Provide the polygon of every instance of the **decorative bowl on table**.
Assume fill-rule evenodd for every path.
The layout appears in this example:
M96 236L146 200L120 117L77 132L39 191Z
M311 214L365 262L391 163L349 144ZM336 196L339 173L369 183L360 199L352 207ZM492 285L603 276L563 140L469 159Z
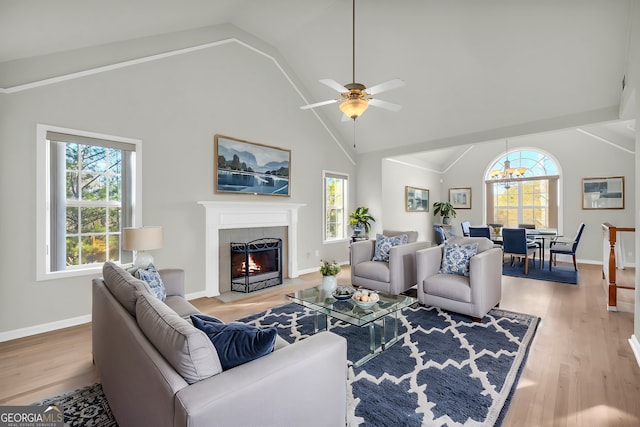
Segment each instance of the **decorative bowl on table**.
M352 297L353 302L359 307L363 309L369 309L379 301L379 295L375 291L371 291L362 289L355 292Z
M332 293L332 295L335 299L340 300L346 300L352 298L353 295L355 291L355 289L351 287L347 286L338 286Z

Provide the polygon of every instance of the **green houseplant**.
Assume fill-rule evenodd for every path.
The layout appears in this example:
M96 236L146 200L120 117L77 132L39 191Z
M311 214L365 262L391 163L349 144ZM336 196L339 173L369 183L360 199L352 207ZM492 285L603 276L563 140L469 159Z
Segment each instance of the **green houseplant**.
M320 268L320 272L323 276L322 287L325 291L331 292L337 288L337 279L336 275L340 272L341 268L335 260L330 262L329 261L321 260L322 264Z
M450 202L445 201L443 202L435 202L433 205L434 210L433 211L433 215L435 216L439 214L443 219L443 224L450 224L450 217L456 218L456 212L453 206Z
M350 213L349 218L350 218L349 223L353 228L355 235L359 235L364 228L365 234L369 233L371 226L370 222L375 222L375 219L369 213L369 208L362 206L356 208L354 212Z

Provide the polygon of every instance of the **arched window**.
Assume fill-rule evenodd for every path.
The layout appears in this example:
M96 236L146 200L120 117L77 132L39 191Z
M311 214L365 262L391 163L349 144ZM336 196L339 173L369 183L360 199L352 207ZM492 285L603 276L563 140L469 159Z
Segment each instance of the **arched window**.
M508 146L506 154L497 160L488 170L485 178L487 199L486 211L487 223L501 224L506 227L517 227L521 224L534 224L536 228L558 228L558 200L559 178L558 168L554 160L545 154L535 150L523 150L508 152Z

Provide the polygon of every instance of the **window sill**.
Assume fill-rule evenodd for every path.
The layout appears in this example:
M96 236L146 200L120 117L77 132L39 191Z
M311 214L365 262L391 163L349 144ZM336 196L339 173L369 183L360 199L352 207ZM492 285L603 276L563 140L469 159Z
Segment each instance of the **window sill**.
M347 238L342 238L344 239L325 240L324 239L323 244L331 244L344 243L348 243L349 241L349 239Z
M103 264L99 264L91 267L81 268L70 270L59 271L53 272L38 272L37 276L36 281L47 281L73 277L77 277L102 275ZM125 269L127 269L133 265L129 263L127 264L116 264Z

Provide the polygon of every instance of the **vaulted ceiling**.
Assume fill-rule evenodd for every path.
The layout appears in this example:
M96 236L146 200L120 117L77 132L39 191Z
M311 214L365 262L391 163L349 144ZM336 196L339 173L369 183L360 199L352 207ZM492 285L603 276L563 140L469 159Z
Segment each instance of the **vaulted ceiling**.
M611 120L617 112L628 53L633 0L540 0L536 1L490 0L358 0L356 6L356 81L369 86L395 78L404 79L406 86L381 94L378 98L404 106L398 113L370 107L356 123L357 152L385 150L394 155L523 134L529 131L584 125L590 121ZM108 43L226 23L230 23L275 47L299 80L310 103L335 98L335 92L317 80L330 77L342 84L350 83L352 71L351 27L351 0L121 0L99 1L75 0L38 0L22 1L0 0L0 62ZM337 104L320 107L318 112L339 135L342 141L352 144L354 123L342 121Z

